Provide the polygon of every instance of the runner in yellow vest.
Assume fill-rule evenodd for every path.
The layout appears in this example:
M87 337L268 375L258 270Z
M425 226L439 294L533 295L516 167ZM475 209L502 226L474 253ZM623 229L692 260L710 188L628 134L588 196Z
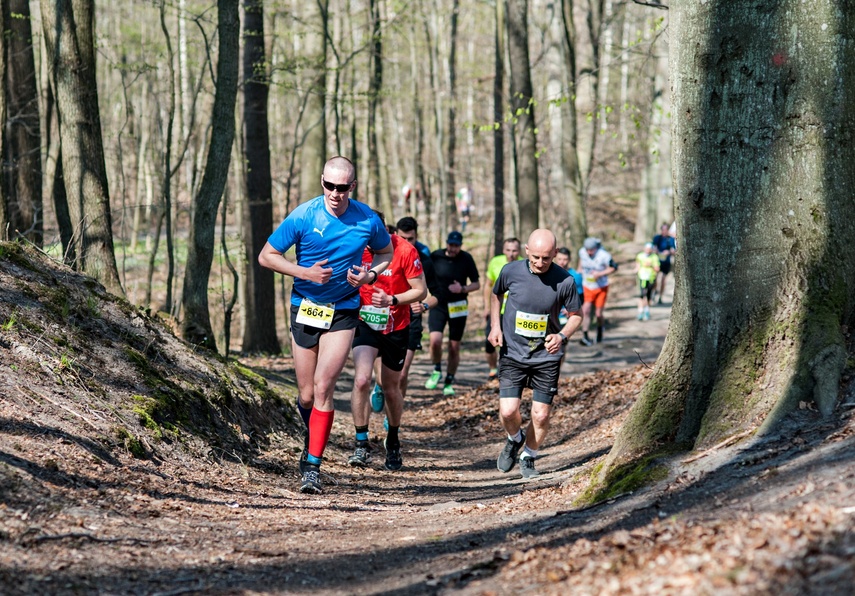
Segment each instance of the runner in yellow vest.
M650 316L649 307L655 285L657 275L660 270L660 262L659 257L654 251L655 247L653 243L647 243L644 248L643 252L639 253L636 258L636 269L639 288L638 313L637 320L649 320Z

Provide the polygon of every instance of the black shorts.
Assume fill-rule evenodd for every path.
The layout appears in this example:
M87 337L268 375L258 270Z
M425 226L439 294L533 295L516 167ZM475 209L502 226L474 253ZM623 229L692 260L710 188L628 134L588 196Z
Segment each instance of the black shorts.
M655 280L638 280L639 284L639 297L643 299L645 298L650 300L655 287Z
M499 369L498 373L500 388L499 398L520 398L524 388L531 388L533 392L533 401L551 405L557 392L561 363L561 359L526 363L519 362L503 356L499 362Z
M421 342L423 329L423 318L421 313L416 314L411 312L411 318L409 326L409 335L407 349L411 351L421 350L422 348Z
M292 336L296 344L301 347L307 349L312 349L318 345L321 334L332 331L355 329L359 321L358 314L358 309L336 309L333 318L330 328L326 330L310 326L296 322L299 307L292 304L290 309L291 331Z
M496 347L489 342L489 337L491 330L491 317L487 315L486 319L485 336L486 337L484 347L485 353L490 354L494 354L496 351Z
M443 332L447 322L449 330L449 339L458 342L462 339L468 317L449 318L447 308L439 306L429 310L428 324L430 332Z
M670 261L660 261L660 271L663 275L663 276L668 274L669 273L671 269L671 265Z
M407 344L410 332L408 328L403 329L386 334L372 329L360 319L351 347L368 346L377 349L383 366L393 371L402 371L407 351Z

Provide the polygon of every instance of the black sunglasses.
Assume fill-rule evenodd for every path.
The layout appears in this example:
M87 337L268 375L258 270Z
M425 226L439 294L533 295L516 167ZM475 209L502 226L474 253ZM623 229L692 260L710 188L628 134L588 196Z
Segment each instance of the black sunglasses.
M324 188L331 192L335 191L339 193L345 193L349 191L352 187L355 181L355 180L345 184L336 184L326 181L322 176L322 184Z

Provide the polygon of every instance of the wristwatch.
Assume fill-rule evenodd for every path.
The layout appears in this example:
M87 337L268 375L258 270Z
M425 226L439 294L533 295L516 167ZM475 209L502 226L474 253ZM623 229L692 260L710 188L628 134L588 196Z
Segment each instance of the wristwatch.
M398 305L399 301L397 297L398 296L393 295L392 298L391 302L392 306L394 306Z
M423 302L422 305L424 311L427 312L429 309L430 308L428 303L427 302Z
M373 273L374 275L373 280L367 283L370 285L372 285L377 281L378 277L378 272L372 269L369 269L367 273L369 274Z
M568 338L561 332L559 332L556 334L560 336L562 340L562 344L564 345L568 342Z

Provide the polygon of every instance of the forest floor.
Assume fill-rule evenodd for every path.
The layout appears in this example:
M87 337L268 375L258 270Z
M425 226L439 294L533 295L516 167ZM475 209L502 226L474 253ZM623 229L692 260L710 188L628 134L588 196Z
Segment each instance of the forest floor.
M576 505L588 484L587 474L608 452L616 432L654 365L666 333L670 304L652 308L652 321L636 322L630 272L621 272L608 308L609 325L604 342L588 349L571 342L549 434L538 459L539 479L523 481L516 468L506 475L496 470L495 460L505 440L496 415L498 383L486 381L482 331L470 334L454 398L422 388L431 367L422 353L414 366L402 430L404 469L395 473L383 469L382 415L371 417L372 461L367 469L348 468L353 429L349 412L350 368L341 376L336 397L336 420L323 468L324 494L312 497L298 493L297 459L302 441L283 408L254 412L250 398L220 398L221 419L208 412L212 433L148 424L140 409L118 404L116 396L145 405L143 393L155 375L158 395L172 391L168 376L129 370L112 351L141 354L178 375L193 373L203 385L220 387L228 372L214 363L199 365L190 353L141 314L123 313L87 294L68 295L58 313L38 315L59 283L82 288L75 274L11 267L0 258L0 540L0 591L4 594L565 594L850 594L855 580L855 419L855 391L849 378L841 389L841 405L825 420L808 403L790 416L775 436L745 437L704 453L684 454L667 461L667 478L589 508ZM242 365L265 377L270 386L293 401L293 370L289 358L241 358ZM230 385L232 395L243 395L239 379Z

